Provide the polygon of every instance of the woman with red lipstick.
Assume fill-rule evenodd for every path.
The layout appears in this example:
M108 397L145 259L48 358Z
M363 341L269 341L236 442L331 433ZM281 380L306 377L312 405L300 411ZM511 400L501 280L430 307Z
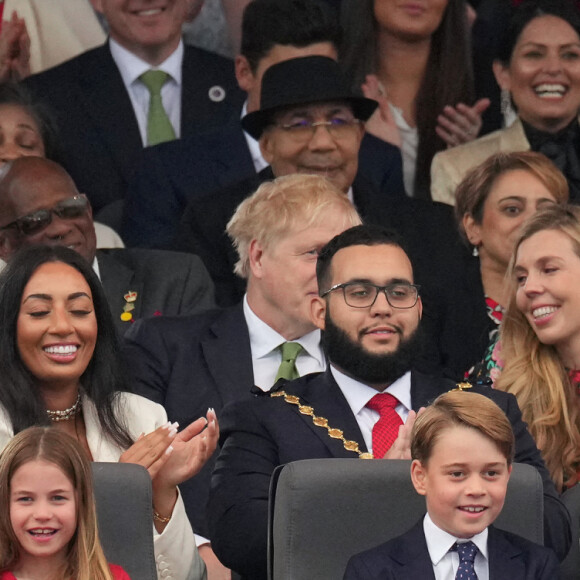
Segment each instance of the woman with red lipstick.
M542 454L556 486L561 490L578 483L580 475L580 287L580 208L554 205L539 212L527 221L517 242L508 273L512 286L510 300L504 317L500 338L504 368L495 386L516 396L523 416Z
M580 203L580 128L578 120L580 105L580 11L570 0L526 0L515 10L503 36L493 68L497 82L502 90L502 107L515 106L518 117L510 126L447 152L438 153L434 158L431 173L431 191L433 200L454 204L456 187L468 171L494 153L501 151L537 151L548 156L565 175L570 185L570 198L573 203Z
M203 578L206 570L196 550L194 538L177 485L196 474L215 449L218 435L217 422L213 411L177 432L177 424L169 424L163 407L141 397L125 392L114 323L101 285L95 273L77 252L64 247L37 246L21 251L0 275L0 356L2 371L0 378L0 450L17 433L30 426L50 425L67 433L77 440L89 458L95 461L122 461L140 464L147 468L152 478L154 539L159 575L192 580Z
M408 195L430 199L430 166L434 155L439 151L475 139L481 126L481 114L490 103L484 99L472 106L474 94L467 26L467 9L465 0L342 0L341 17L345 36L340 59L355 89L362 90L365 96L379 100L381 106L366 125L368 131L400 147L402 152L405 188Z

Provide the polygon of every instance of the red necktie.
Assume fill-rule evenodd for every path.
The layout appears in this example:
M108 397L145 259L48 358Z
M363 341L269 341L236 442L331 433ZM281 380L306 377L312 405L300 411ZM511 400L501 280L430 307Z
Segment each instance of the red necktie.
M389 449L398 436L399 427L404 423L394 408L400 403L394 396L388 393L382 393L376 395L367 403L367 407L378 412L380 416L372 431L372 438L373 454L375 458L383 458L385 454Z

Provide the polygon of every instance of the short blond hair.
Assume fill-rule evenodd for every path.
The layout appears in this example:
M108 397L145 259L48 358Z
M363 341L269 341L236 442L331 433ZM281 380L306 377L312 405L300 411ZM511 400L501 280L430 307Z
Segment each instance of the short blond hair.
M304 229L323 223L331 211L341 211L344 216L345 229L362 223L360 216L346 195L325 178L316 175L295 174L281 177L262 184L255 193L241 203L227 225L226 230L236 249L239 258L235 265L234 272L241 277L247 279L250 273L249 260L249 248L252 240L258 240L265 249L270 247L298 225Z

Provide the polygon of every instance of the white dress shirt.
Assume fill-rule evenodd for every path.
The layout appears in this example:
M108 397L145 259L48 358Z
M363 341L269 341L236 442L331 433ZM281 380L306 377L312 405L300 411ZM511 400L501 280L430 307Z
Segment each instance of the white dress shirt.
M488 529L486 528L480 533L468 539L455 537L438 527L427 513L423 522L423 527L430 558L432 563L436 580L454 580L459 566L459 554L455 551L449 551L453 544L471 541L477 546L478 551L475 557L474 566L478 580L489 580L489 558L487 542L488 536Z
M151 69L165 71L169 76L161 91L163 106L174 129L176 138L180 138L181 120L182 65L184 50L184 46L181 40L177 48L163 63L153 67L126 49L112 39L109 40L112 57L118 68L134 109L142 140L143 146L147 146L147 121L150 98L149 89L138 79L142 74Z
M378 393L376 389L360 382L344 374L331 365L331 372L348 403L355 417L363 436L368 451L372 453L372 431L375 424L380 418L379 412L366 407L367 403ZM407 372L383 391L392 395L398 399L399 403L395 410L405 423L411 408L411 373Z
M254 383L264 391L269 391L275 382L275 378L282 360L280 346L287 340L259 318L250 308L245 295L243 301L243 312L249 331ZM297 356L296 366L300 376L316 372L323 372L326 368L326 359L320 344L320 331L317 329L293 341L298 343L303 347L303 351Z

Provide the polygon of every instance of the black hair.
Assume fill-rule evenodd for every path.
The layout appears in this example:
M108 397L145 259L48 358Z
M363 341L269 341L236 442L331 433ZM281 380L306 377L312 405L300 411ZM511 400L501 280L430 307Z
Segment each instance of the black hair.
M425 198L430 198L430 170L432 159L437 152L446 149L447 145L436 133L437 119L447 105L454 106L460 102L471 105L475 97L466 14L466 0L449 0L440 25L432 35L430 52L424 77L415 100L416 122L419 138L415 176L415 192L409 192ZM344 35L340 60L351 83L353 90L360 94L366 75L377 73L377 23L374 16L374 0L342 0L341 13Z
M105 434L122 448L128 448L133 442L125 427L116 419L117 392L125 390L119 354L120 349L115 327L105 294L98 277L87 262L74 250L60 246L30 246L17 252L0 276L0 359L2 366L0 377L0 401L11 421L14 434L30 426L50 424L46 411L46 407L36 383L36 379L22 361L17 346L17 324L24 288L34 273L41 265L51 262L61 262L79 271L90 287L98 329L97 340L93 356L80 380L85 395L94 403L101 427Z
M526 0L519 6L513 9L512 15L501 36L496 57L504 66L507 66L511 60L512 54L516 44L521 34L528 24L535 18L547 15L551 15L560 18L568 23L576 32L580 37L580 11L574 0Z
M316 273L319 290L319 295L328 289L330 274L330 267L332 259L337 252L342 249L353 246L362 245L370 246L381 245L392 245L400 248L408 255L403 242L400 236L395 230L380 226L367 224L352 227L344 231L333 238L323 247L318 256L316 267Z
M0 105L14 105L19 106L25 110L34 120L38 126L45 151L46 158L58 162L62 159L62 152L59 143L57 125L53 114L45 104L35 99L32 95L23 85L10 82L0 83Z
M325 42L332 43L339 50L342 33L335 10L319 0L253 0L244 10L242 25L241 53L248 61L253 72L258 68L259 61L266 56L275 45L289 45L299 47L305 47L311 44Z

